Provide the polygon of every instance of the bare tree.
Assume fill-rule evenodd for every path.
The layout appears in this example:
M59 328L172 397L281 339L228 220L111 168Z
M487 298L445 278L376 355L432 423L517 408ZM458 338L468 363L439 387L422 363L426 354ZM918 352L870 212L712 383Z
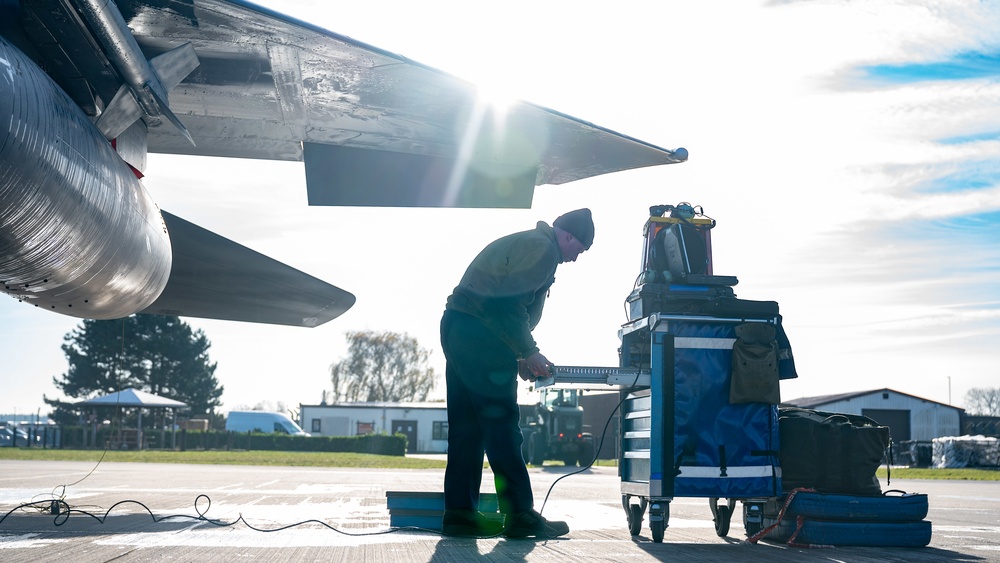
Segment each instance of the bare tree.
M968 413L973 415L1000 416L1000 388L971 388L966 394L964 402Z
M417 340L404 333L364 331L356 331L345 334L349 345L348 356L330 366L334 402L376 402L425 401L435 385L434 369L428 366L429 351L419 347Z
M251 405L245 403L236 405L229 410L242 411L254 411L277 412L286 414L293 413L294 409L287 407L283 401L263 400Z

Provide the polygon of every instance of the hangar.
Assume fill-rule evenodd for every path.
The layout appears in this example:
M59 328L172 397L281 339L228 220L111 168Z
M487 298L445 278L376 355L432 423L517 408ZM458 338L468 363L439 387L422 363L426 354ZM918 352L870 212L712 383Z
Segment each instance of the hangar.
M791 406L816 410L866 416L890 428L893 441L898 444L905 441L929 442L936 438L948 436L958 436L962 434L961 421L965 409L893 390L888 388L879 389L813 397L806 397L782 402L782 406Z

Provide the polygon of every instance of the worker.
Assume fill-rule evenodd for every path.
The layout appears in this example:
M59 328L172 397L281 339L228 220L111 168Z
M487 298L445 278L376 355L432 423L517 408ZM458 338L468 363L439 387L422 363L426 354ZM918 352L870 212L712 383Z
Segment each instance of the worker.
M517 401L517 377L531 381L548 374L553 364L540 352L531 333L538 322L558 264L573 261L593 244L594 226L590 209L583 208L559 216L551 226L540 220L534 229L503 236L486 246L475 258L448 299L441 323L441 341L446 361L448 420L448 455L444 481L445 507L441 531L446 535L487 538L491 536L553 538L569 533L567 523L547 520L534 510L530 479L521 452L522 439ZM488 518L478 511L484 451L493 472L502 520Z

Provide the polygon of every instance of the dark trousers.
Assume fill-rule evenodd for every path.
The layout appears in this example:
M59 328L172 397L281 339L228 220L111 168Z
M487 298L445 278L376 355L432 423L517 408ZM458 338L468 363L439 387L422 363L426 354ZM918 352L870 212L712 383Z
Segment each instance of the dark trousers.
M517 362L515 354L480 321L472 316L447 310L441 321L441 341L446 360L448 431L448 457L444 483L445 509L478 510L484 451L493 472L501 513L513 514L533 509L533 498L530 481L521 452L522 437L519 426L519 414L517 402Z

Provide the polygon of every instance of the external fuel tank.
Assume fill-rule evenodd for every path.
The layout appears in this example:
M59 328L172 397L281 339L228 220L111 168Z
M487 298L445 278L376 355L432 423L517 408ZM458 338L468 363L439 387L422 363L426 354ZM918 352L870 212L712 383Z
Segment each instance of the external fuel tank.
M0 291L33 305L80 318L110 319L123 317L144 309L161 294L171 270L171 244L159 211L139 179L81 109L32 60L0 36L0 118L11 123L6 129L0 127Z

